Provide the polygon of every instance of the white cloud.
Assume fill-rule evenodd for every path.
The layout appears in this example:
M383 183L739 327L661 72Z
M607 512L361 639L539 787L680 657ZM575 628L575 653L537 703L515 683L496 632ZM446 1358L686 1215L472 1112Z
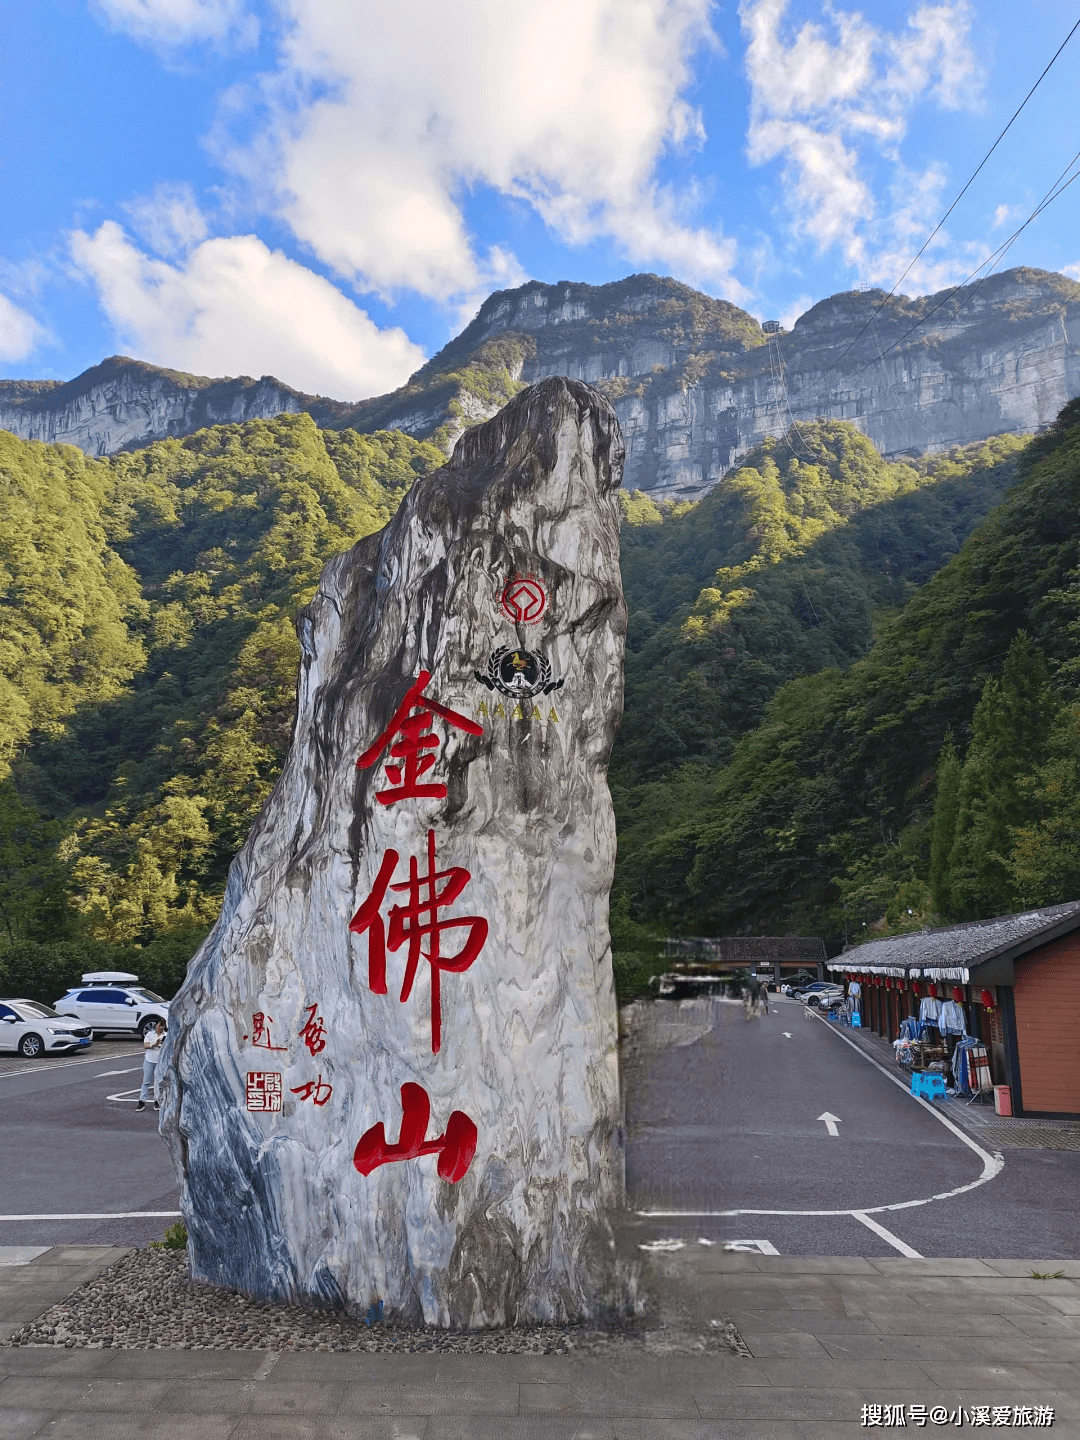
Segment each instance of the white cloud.
M0 293L0 362L12 362L24 360L47 334L44 329L29 313Z
M798 319L810 309L815 302L815 297L808 294L802 294L789 304L777 317L785 330L790 330Z
M252 187L264 207L278 209L301 242L350 282L388 294L403 287L446 302L492 284L499 260L479 252L462 210L469 190L485 186L532 207L562 241L578 245L610 236L633 264L660 266L735 299L746 293L733 277L734 245L719 232L694 222L692 194L675 194L658 184L657 167L667 151L699 145L704 136L700 114L683 98L699 48L717 44L708 23L712 0L546 0L541 4L506 4L504 0L410 0L280 0L285 19L277 72L233 93L215 140L216 152Z
M158 186L150 196L137 198L124 206L136 233L157 255L168 258L186 254L190 248L208 236L207 222L196 201L191 185L165 183Z
M248 11L244 0L96 0L96 6L111 24L152 45L170 47L201 41L221 42L231 38L249 45L257 38L258 26Z
M1080 262L1072 264L1068 264L1061 267L1061 273L1080 282Z
M796 233L809 238L820 252L835 246L864 279L893 281L936 220L945 177L939 166L914 175L902 166L899 149L915 106L930 99L946 109L972 105L977 97L978 69L968 40L974 14L965 0L920 5L897 34L874 27L859 14L827 9L833 34L808 19L793 33L784 31L788 0L743 0L739 10L747 42L746 69L752 90L747 150L751 165L781 162L784 201ZM873 167L883 161L894 168L894 206L884 215L876 202ZM933 283L948 266L928 253L912 276L914 283ZM912 250L903 253L904 243L919 236ZM949 241L943 232L935 243L939 248Z
M326 280L250 235L202 240L179 264L152 258L138 248L116 222L106 221L92 234L76 230L71 239L71 255L78 269L97 286L102 304L124 345L151 362L207 375L271 374L300 390L352 401L401 385L426 357L401 329L379 330L366 314Z

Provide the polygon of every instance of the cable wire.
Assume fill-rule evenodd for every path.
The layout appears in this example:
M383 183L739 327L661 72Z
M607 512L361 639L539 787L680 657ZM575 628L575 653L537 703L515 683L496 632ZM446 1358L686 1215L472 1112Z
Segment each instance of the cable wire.
M945 305L984 268L989 264L992 268L973 286L971 296L966 297L962 304L966 304L974 295L989 276L996 265L1023 231L1070 185L1080 177L1080 170L1062 183L1063 178L1080 158L1078 151L1051 188L1022 225L987 257L961 282L950 290L941 301L923 316L879 356L879 361L898 347ZM852 380L876 362L870 360L848 378Z
M992 155L1080 25L1080 19L1078 19L995 141L912 260L871 315L862 328L829 369L828 373L839 364L895 293L898 287L909 274Z

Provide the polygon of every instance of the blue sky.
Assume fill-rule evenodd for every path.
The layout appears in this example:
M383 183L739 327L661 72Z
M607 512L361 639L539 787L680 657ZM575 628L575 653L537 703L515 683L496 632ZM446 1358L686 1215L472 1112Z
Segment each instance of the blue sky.
M821 297L859 284L894 284L1080 14L1078 0L945 0L823 4L816 0L517 0L43 0L7 7L0 51L0 376L66 379L115 352L203 374L273 374L301 389L350 400L392 389L463 326L491 290L533 279L603 282L645 269L674 276L763 317L791 320ZM1080 73L1080 31L900 290L917 295L962 280L1024 220L1074 156ZM1030 264L1080 277L1080 183L1024 231L1000 265Z

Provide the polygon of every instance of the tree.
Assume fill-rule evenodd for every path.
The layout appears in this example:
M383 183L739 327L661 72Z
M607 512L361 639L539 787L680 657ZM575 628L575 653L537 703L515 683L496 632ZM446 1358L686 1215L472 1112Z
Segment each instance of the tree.
M953 912L965 918L979 918L1008 912L1023 903L1010 861L1015 831L1032 820L1032 792L1023 779L1045 761L1057 708L1044 655L1021 630L1010 645L1000 680L992 676L986 683L974 715L972 740L963 767L958 794L955 838L949 858L947 887Z
M937 761L937 792L933 816L931 861L929 882L932 911L939 916L948 917L952 911L949 878L949 861L955 843L962 769L956 750L951 730L949 731Z

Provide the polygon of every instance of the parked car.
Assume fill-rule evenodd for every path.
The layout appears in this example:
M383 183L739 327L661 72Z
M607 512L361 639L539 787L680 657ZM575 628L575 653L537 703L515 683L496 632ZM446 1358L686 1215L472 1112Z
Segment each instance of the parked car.
M47 1053L60 1053L87 1047L92 1043L91 1028L63 1016L49 1006L22 998L0 1000L0 1051L17 1051L27 1058L36 1058Z
M808 970L802 970L786 976L780 986L780 993L787 995L792 995L796 992L803 989L816 982L817 978L815 972Z
M169 1003L153 992L139 985L137 976L120 972L95 972L82 976L82 985L71 987L56 1003L56 1011L89 1026L94 1034L120 1032L143 1036L159 1021L168 1021Z
M844 988L835 982L817 981L793 993L793 998L800 1000L805 1004L812 1007L826 1009L841 1002L844 997Z

